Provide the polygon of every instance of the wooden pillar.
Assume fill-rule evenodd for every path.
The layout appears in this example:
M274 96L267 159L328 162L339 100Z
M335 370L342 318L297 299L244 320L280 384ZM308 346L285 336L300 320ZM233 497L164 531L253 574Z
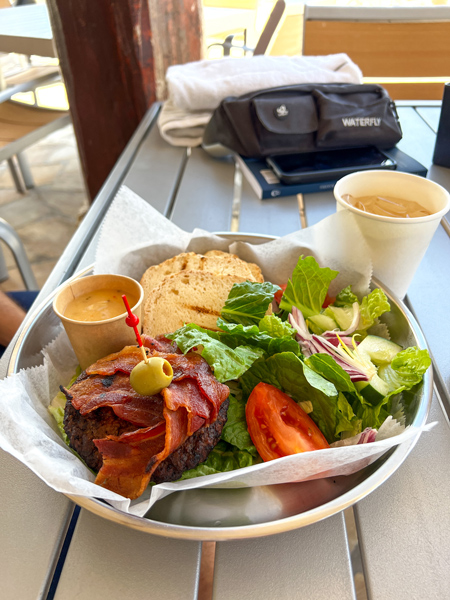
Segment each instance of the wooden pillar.
M201 0L154 0L161 5L150 19L149 0L47 0L55 42L66 87L85 180L92 201L95 197L142 118L146 110L156 99L156 72L175 62L187 62L201 57ZM187 27L187 31L179 30L183 26Z
M155 50L155 76L157 96L160 101L166 99L165 73L169 66L199 60L204 57L203 38L203 12L201 0L148 0L153 33L153 43Z

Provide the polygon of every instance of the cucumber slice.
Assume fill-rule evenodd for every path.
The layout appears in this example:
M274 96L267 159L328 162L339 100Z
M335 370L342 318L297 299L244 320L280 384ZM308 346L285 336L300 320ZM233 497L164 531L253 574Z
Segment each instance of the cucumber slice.
M362 353L369 357L372 362L377 365L389 364L398 353L404 349L402 347L387 339L372 335L368 335L358 346L358 352Z
M335 329L337 325L335 321L330 317L324 314L319 314L311 317L308 317L307 321L311 322L313 324L318 327L323 331L331 330Z
M355 387L364 398L374 406L375 406L384 398L390 393L390 388L388 384L375 374L368 383L364 381L355 383Z

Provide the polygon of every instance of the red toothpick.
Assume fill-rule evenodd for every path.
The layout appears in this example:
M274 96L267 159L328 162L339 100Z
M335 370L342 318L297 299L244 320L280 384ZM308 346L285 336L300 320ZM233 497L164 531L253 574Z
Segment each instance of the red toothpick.
M126 324L134 329L135 336L146 363L148 362L148 359L142 343L142 341L137 327L139 323L139 318L134 314L131 311L126 295L124 294L122 298L126 308L128 315L125 320Z

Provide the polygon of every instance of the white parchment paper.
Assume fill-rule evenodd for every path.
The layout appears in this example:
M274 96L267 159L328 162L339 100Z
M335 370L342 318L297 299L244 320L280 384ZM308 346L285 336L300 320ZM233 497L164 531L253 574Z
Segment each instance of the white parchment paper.
M201 487L242 487L284 483L324 477L350 474L371 463L393 446L411 440L431 425L420 428L409 427L400 435L368 444L335 448L296 455L227 473L211 475L182 482L161 484L148 489L140 499L133 502L94 484L95 476L70 450L62 440L47 407L61 384L68 385L77 365L76 357L61 326L61 331L54 341L43 350L44 364L21 372L0 382L0 447L19 459L51 487L60 492L104 499L120 510L143 516L156 501L173 492ZM283 284L290 275L300 255L313 255L320 264L341 271L331 289L337 291L351 283L356 293L366 293L372 272L368 249L353 222L352 213L344 211L334 214L312 227L258 246L242 242L233 242L199 229L190 234L177 227L127 188L122 187L104 219L96 254L95 272L124 274L139 279L147 268L183 251L203 252L213 249L230 250L246 260L259 263L266 279Z

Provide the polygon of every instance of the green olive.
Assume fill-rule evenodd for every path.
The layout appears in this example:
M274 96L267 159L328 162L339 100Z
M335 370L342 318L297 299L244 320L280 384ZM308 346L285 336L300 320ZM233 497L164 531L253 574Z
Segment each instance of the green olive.
M130 375L130 383L134 390L139 394L146 396L154 395L159 393L170 384L173 378L173 370L171 364L166 360L160 357L149 357L148 362L142 361L133 368Z

